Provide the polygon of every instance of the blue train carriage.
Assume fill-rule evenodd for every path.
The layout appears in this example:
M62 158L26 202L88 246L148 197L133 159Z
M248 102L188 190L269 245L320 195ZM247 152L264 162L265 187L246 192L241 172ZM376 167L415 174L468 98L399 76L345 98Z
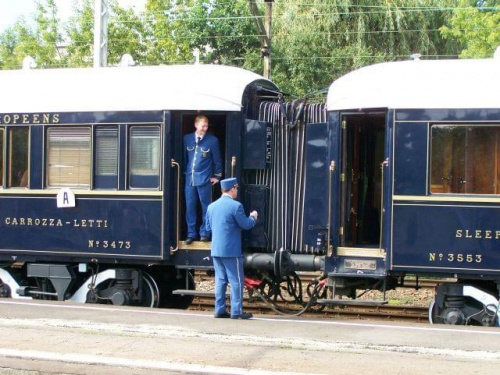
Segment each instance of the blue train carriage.
M261 100L272 101L277 97L276 87L263 77L238 68L206 65L184 66L0 71L0 295L6 297L68 300L72 301L186 308L193 296L172 294L175 289L193 289L192 269L210 269L209 244L186 246L182 240L185 236L182 163L182 136L194 131L194 117L203 112L210 120L210 131L219 138L224 164L224 175L240 177L245 167L242 162L245 153L253 154L251 168L266 163L266 124L256 120ZM242 146L244 137L253 146L249 149ZM257 193L254 208L258 209L259 197ZM221 191L214 189L214 199Z
M371 289L386 290L405 285L405 275L427 275L439 278L451 278L457 282L443 282L437 287L435 298L429 309L429 318L432 323L498 325L499 318L500 260L500 110L500 62L497 58L480 60L406 61L377 64L354 71L338 79L330 86L327 100L328 122L308 125L309 167L308 184L315 190L306 205L315 208L304 231L310 244L322 233L316 228L328 228L330 241L325 262L325 271L333 297L319 301L325 304L348 304L347 296L355 300L360 290Z

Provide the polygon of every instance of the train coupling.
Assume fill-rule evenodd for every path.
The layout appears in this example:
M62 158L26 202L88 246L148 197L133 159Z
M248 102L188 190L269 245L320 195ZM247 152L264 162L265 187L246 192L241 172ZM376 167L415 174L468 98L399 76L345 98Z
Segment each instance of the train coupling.
M324 269L324 256L311 255L305 254L293 254L287 250L281 249L271 253L256 253L246 254L245 259L245 269L272 271L278 277L290 275L294 272L299 271L316 271Z
M262 286L263 282L262 280L249 278L250 277L245 277L244 281L244 285L245 287L248 291L252 291L256 288L260 288Z

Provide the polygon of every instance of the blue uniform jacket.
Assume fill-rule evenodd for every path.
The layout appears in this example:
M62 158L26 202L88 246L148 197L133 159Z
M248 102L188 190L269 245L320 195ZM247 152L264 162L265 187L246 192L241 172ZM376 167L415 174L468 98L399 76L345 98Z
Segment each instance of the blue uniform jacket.
M256 221L251 217L246 217L242 204L227 195L222 195L219 199L209 205L206 216L207 228L212 231L211 255L221 257L238 257L242 255L241 240L241 231L250 229L255 226Z
M186 179L186 184L193 186L202 186L208 183L211 177L215 177L220 180L222 176L222 162L218 139L214 136L210 134L206 134L197 145L195 139L195 133L191 133L184 136L183 142L184 146L184 172Z

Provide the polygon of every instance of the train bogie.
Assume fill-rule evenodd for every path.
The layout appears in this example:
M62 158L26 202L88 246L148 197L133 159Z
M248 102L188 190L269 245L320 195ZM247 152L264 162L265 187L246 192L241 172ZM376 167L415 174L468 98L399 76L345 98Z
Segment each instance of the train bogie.
M495 290L486 290L476 286L475 283L464 283L446 284L437 285L436 292L436 296L429 306L429 322L434 323L461 325L466 325L499 326L500 312Z

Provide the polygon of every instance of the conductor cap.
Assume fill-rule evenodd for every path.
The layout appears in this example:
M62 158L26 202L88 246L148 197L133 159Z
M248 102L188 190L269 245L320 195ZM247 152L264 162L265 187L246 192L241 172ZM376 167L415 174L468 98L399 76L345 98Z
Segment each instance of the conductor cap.
M234 187L237 186L238 186L236 178L226 178L228 179L221 180L220 185L221 183L221 189L224 190L229 190Z

